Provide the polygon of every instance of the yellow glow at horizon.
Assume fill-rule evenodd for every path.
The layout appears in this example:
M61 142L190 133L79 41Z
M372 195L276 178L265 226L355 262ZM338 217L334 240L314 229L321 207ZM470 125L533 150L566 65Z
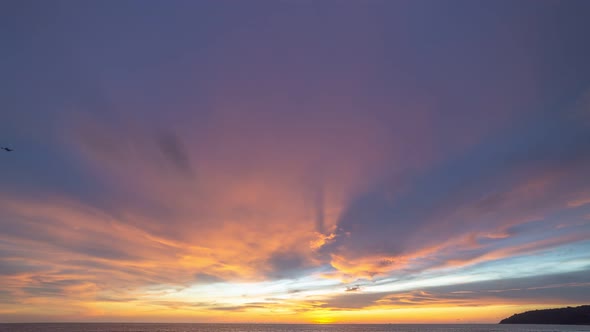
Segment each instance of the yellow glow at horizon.
M445 323L449 324L460 323L496 323L501 319L509 316L516 312L559 306L564 304L495 305L466 307L452 306L432 306L381 308L377 307L358 310L332 310L325 308L298 313L289 311L283 311L279 308L268 310L239 311L229 314L205 310L177 309L164 308L154 305L139 303L120 303L96 302L84 304L86 311L80 312L79 308L63 311L64 316L72 321L81 320L135 322L161 322L260 323L303 323L326 324L368 323L383 324L412 324ZM33 314L47 311L42 306L20 307L17 312L24 314Z

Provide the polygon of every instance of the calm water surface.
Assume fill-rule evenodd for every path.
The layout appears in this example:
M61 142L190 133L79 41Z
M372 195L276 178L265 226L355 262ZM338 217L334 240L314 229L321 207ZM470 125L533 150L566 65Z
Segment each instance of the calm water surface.
M36 324L0 324L0 332L430 332L537 332L572 332L581 331L590 332L590 326L540 325L501 325L493 324L487 325L483 324L443 325L350 325L346 324L330 325L290 325L282 324L278 325L270 324L152 324L108 323L40 323Z

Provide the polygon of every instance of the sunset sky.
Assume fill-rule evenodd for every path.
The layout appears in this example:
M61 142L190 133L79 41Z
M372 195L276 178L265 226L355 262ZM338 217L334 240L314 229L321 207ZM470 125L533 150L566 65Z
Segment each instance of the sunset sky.
M0 5L0 145L15 151L0 150L0 322L63 321L370 323L494 323L519 311L590 303L590 1L292 0L55 1L1 0Z

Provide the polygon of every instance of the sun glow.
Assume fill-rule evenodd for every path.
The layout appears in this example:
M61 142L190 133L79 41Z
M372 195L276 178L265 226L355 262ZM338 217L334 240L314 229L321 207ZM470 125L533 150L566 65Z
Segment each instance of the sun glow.
M322 318L317 318L312 321L316 324L330 324L335 323L335 319L327 317L320 317Z

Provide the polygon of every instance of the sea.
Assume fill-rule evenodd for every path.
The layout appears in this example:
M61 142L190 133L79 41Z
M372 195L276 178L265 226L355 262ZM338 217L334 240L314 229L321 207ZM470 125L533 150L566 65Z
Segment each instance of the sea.
M313 325L293 324L186 324L176 323L172 324L136 323L6 323L0 325L0 332L583 332L590 332L590 325L532 325L466 324L439 324L435 325L409 324L386 324L382 325L362 324L319 324Z

